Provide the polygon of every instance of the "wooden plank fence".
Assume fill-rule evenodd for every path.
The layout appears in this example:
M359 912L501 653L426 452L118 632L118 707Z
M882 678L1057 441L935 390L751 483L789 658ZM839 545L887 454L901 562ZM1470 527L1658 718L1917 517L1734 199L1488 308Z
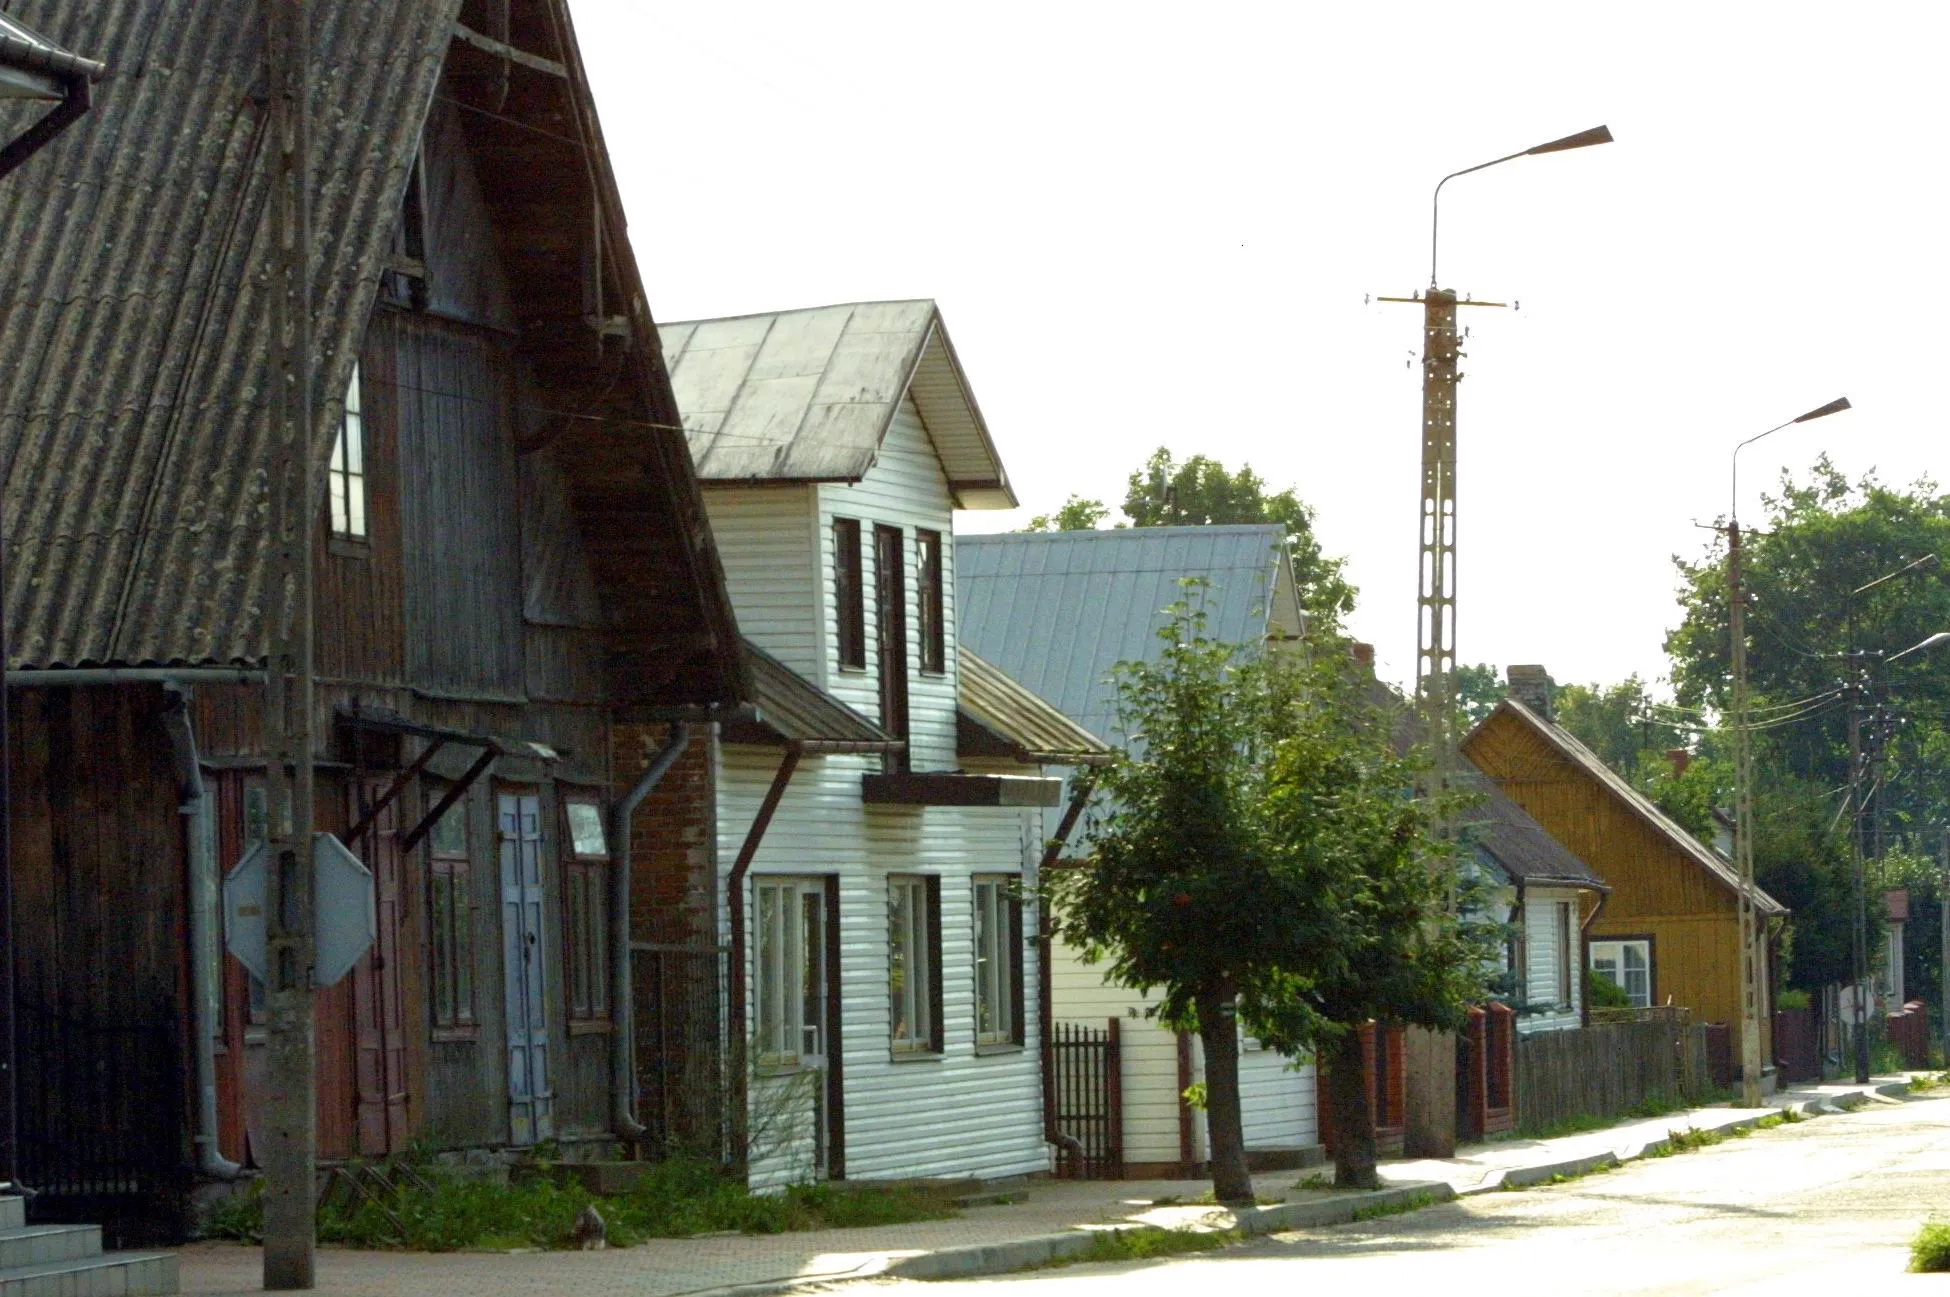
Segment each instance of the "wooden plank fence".
M1715 1093L1708 1062L1705 1025L1691 1023L1685 1010L1658 1009L1633 1011L1612 1021L1594 1021L1584 1028L1521 1035L1516 1044L1517 1132L1530 1135L1583 1118L1624 1118L1643 1105L1704 1102Z

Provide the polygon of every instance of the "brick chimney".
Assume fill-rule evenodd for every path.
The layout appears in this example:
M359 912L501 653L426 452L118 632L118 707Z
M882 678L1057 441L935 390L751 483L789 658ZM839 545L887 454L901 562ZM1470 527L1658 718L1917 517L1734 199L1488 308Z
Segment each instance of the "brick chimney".
M1545 720L1554 720L1552 700L1555 683L1543 665L1512 665L1507 668L1507 695L1530 708Z
M1666 751L1666 755L1671 765L1673 776L1679 778L1684 776L1692 759L1692 755L1688 749L1682 748L1674 748Z
M1375 648L1371 643L1355 642L1351 646L1352 658L1356 664L1370 672L1374 671L1375 663Z

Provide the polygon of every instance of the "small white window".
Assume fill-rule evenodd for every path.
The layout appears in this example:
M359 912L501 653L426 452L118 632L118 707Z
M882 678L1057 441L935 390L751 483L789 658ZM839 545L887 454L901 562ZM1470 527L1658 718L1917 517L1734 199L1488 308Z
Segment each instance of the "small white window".
M821 1067L825 1061L826 930L825 891L821 880L761 878L755 881L756 920L754 972L756 1020L754 1024L759 1065L769 1067Z
M931 877L899 876L889 879L889 957L890 1047L897 1052L940 1053L942 1044L938 1029L935 991L940 976L935 937L939 930L939 880Z
M1590 965L1593 970L1603 974L1623 989L1633 1007L1650 1007L1652 1000L1652 970L1649 940L1628 940L1624 941L1595 941L1591 943Z
M976 1040L979 1045L1019 1044L1017 1004L1020 980L1020 904L1014 893L1014 876L977 877L974 884L975 932Z
M334 443L329 469L329 485L332 533L338 537L363 540L368 537L366 478L363 449L363 427L360 371L356 361L345 397L344 416Z

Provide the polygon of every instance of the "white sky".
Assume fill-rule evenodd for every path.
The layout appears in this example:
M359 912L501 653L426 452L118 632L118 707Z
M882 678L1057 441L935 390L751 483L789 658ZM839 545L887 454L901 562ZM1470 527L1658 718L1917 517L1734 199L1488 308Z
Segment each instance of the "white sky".
M1843 393L1856 410L1781 433L1742 454L1742 516L1758 519L1760 487L1827 450L1846 471L1906 481L1941 462L1944 323L1929 286L1946 281L1942 55L1950 9L1916 5L1497 4L777 3L573 0L654 315L672 320L879 298L936 298L1025 509L960 515L961 530L1006 529L1078 492L1118 503L1126 474L1159 444L1253 467L1316 506L1323 546L1346 557L1363 597L1352 624L1397 680L1413 674L1420 308L1363 304L1367 294L1406 295L1426 284L1429 192L1441 174L1603 122L1616 145L1513 162L1451 183L1444 195L1443 284L1522 309L1473 311L1460 404L1460 654L1463 661L1544 662L1561 681L1662 674L1664 633L1676 620L1671 554L1697 554L1709 536L1692 525L1725 512L1733 443Z

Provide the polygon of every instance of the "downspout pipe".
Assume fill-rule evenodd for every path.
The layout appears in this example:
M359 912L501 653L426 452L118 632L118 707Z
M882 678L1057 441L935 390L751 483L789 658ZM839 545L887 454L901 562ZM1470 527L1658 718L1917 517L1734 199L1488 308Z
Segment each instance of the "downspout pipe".
M1038 887L1042 894L1038 902L1038 955L1039 1043L1045 1141L1070 1155L1074 1165L1082 1168L1085 1152L1079 1140L1062 1132L1058 1126L1056 1093L1054 1088L1053 925L1044 880L1057 863L1089 798L1090 788L1087 780L1074 779L1071 799L1054 837L1050 839L1038 864Z
M612 808L609 838L611 845L611 888L610 914L612 1049L612 1129L618 1137L635 1145L647 1131L635 1117L637 1092L635 1070L633 1008L633 967L631 943L632 853L633 814L690 746L691 724L682 721L672 725L666 742L628 791Z
M1603 912L1609 900L1610 891L1598 892L1598 900L1591 914L1580 924L1580 977L1584 976L1589 963L1589 930ZM1581 998L1581 1021L1584 1026L1590 1026L1590 1004L1588 995Z
M790 742L746 835L726 883L730 939L728 1003L728 1035L737 1048L739 1073L736 1081L742 1101L747 1065L743 1048L749 1036L746 1007L746 956L747 952L745 880L770 823L802 757L804 745ZM742 1149L738 1151L741 1161L749 1152Z
M188 860L195 1077L197 1101L194 1141L197 1173L211 1180L236 1181L244 1168L223 1156L220 1149L215 1044L219 1023L222 951L217 922L219 883L214 841L205 820L207 791L200 770L189 707L191 691L184 683L165 682L166 702L160 719L171 741L174 770L178 783Z

